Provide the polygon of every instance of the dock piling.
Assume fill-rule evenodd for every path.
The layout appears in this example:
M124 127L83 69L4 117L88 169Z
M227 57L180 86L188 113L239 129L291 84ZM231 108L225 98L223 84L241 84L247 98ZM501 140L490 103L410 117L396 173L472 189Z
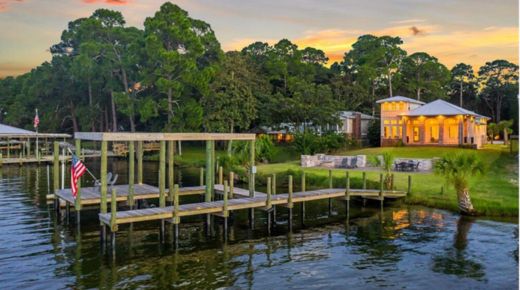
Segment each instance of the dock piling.
M170 205L174 204L173 203L173 194L175 182L174 175L174 146L175 144L173 140L169 140L168 143L168 184L169 192L168 197Z
M345 202L346 212L347 216L349 214L350 198L350 180L349 171L346 171L346 183L345 198L344 196Z
M128 179L129 192L128 195L128 204L131 209L133 208L135 203L134 198L134 193L135 171L135 148L134 141L130 141L128 145L128 156L129 160Z
M408 195L411 194L412 178L412 176L410 175L408 175L408 184L407 193Z
M272 175L272 187L271 191L272 195L276 195L276 175L274 172ZM276 207L277 206L273 205L273 212L272 214L273 218L273 222L276 226Z
M219 166L218 169L219 170L218 175L218 184L223 184L223 167L221 166Z
M138 172L137 181L138 184L143 184L143 141L138 141L137 163L137 168Z
M329 169L328 174L329 185L329 189L332 189L333 187L332 170ZM328 200L328 211L330 217L332 214L332 200L330 197Z
M267 193L266 202L267 226L267 232L270 236L271 232L271 210L272 206L271 193L271 188L272 186L271 181L271 177L267 177Z
M175 245L177 248L178 243L179 233L179 223L180 225L179 208L180 205L179 200L179 185L175 184L173 188L173 208L174 212L173 213L173 217L174 217L172 221L174 225L174 239Z
M303 201L300 206L300 213L301 225L304 226L305 216L305 202ZM306 191L306 180L305 173L303 170L301 180L301 191L304 192Z
M292 231L292 217L293 199L293 176L291 175L289 175L288 188L288 205L289 213L288 217L289 231Z
M229 214L228 207L228 199L229 195L228 188L229 190L229 185L227 180L223 181L224 192L223 193L223 210L224 226L223 224L224 230L224 240L227 240L228 230L228 218Z
M102 140L101 144L100 177L101 184L100 188L101 198L100 210L102 214L107 214L107 149L108 145L106 140ZM106 226L101 222L101 241L104 242L106 241Z
M383 192L383 183L384 185L383 179L383 175L381 172L380 177L380 183L379 194L379 198L381 206L382 209L383 206L384 197Z

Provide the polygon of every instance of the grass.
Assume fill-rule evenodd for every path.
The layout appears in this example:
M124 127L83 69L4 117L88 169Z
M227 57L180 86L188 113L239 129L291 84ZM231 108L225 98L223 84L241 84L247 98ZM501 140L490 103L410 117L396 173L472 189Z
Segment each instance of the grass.
M488 145L479 150L444 147L399 147L365 148L335 153L339 155L354 155L365 154L370 161L370 156L375 156L385 152L392 152L395 157L414 158L424 158L441 157L446 153L459 151L474 152L487 164L487 172L482 176L471 178L470 183L470 192L473 204L479 214L487 216L518 216L518 152L511 156L508 146L500 145ZM396 189L407 190L407 176L412 175L412 192L406 199L407 204L416 204L457 211L457 205L456 194L452 186L446 186L444 178L433 173L406 173L394 172ZM271 164L258 164L258 182L262 183L267 175L277 172L279 182L283 182L286 175L291 174L295 175L295 185L298 186L301 170L299 156L290 146L285 145L277 147ZM184 146L182 156L176 157L176 162L186 166L204 166L205 150L204 146ZM323 187L327 185L328 170L317 168L305 168L309 188ZM367 171L368 186L377 189L380 171ZM334 183L342 187L345 176L345 169L333 169ZM353 188L360 186L362 173L358 170L351 170L350 175L352 179L351 183ZM225 150L217 150L216 155L219 156L225 154Z
M464 151L474 151L487 165L487 170L484 175L471 178L470 183L470 193L475 208L480 215L493 216L518 216L518 162L517 155L510 155L508 146L498 145L488 145L484 149L478 150L455 148L425 147L401 147L367 148L337 153L341 155L355 155L362 154L373 156L386 152L392 152L396 157L425 158L440 157L449 152ZM457 202L454 188L446 186L444 178L433 173L403 173L395 172L396 189L407 190L407 176L412 174L412 193L405 199L408 204L417 204L457 211ZM298 160L284 163L258 165L259 174L283 173L289 170L296 172L301 170ZM309 168L305 170L307 176L316 176L324 178L329 174L327 169ZM374 182L378 181L380 172L376 171L367 171L367 178ZM345 169L333 169L333 175L336 179L345 178ZM360 180L363 172L351 169L350 176L355 179Z

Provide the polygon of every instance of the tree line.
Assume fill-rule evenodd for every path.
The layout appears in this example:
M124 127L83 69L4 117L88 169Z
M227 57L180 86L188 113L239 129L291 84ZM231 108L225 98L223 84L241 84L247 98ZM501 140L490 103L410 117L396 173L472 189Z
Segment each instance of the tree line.
M460 63L449 69L434 57L424 52L409 54L402 48L403 41L400 37L365 35L361 36L344 55L343 60L326 67L329 60L323 51L312 47L300 48L289 40L283 39L272 45L264 42L255 42L239 51L224 52L210 25L204 21L191 18L188 13L176 5L166 2L155 15L145 20L143 29L127 26L123 16L120 12L103 9L96 10L90 17L73 20L63 32L60 41L50 48L51 60L20 76L0 78L0 122L30 129L35 108L40 112L40 130L50 132L95 131L182 131L242 132L263 126L275 126L286 123L304 126L308 124L322 125L339 123L337 111L352 110L377 115L375 101L389 96L402 95L424 101L429 101L440 98L491 117L496 122L513 118L516 129L518 122L518 65L505 60L489 61L475 72L469 64Z

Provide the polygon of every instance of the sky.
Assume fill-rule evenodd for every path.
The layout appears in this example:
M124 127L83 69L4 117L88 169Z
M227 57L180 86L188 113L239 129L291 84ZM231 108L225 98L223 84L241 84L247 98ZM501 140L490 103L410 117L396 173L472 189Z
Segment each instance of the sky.
M361 1L347 0L277 0L273 1L257 0L182 0L172 2L187 10L191 17L203 20L211 25L224 50L238 50L255 41L266 41L272 44L281 39L287 38L302 48L309 46L324 50L331 62L340 60L360 35L366 34L400 36L404 42L402 47L410 53L422 51L433 55L449 68L460 62L471 64L476 70L487 61L505 59L518 64L518 0L365 0ZM165 1L161 0L0 0L0 77L25 73L43 62L51 59L48 47L59 42L61 33L73 19L90 16L96 8L106 8L121 11L129 26L143 27L144 19L153 15Z

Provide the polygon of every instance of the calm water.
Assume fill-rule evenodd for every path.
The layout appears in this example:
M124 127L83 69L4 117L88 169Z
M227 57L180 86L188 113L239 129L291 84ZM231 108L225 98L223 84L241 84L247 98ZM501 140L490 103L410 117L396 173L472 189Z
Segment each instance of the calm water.
M100 251L99 231L94 210L82 216L81 232L77 230L74 220L58 222L51 206L46 204L45 197L51 184L47 184L47 168L43 167L4 167L0 179L0 289L120 288L183 288L187 289L230 288L280 289L295 288L362 289L518 289L518 262L517 225L511 223L469 219L441 210L401 205L386 205L382 213L376 203L362 210L360 204L352 203L348 222L341 202L334 203L334 214L329 217L326 202L307 203L305 226L301 225L296 206L293 233L288 233L286 226L286 209L278 209L278 225L271 236L265 235L264 214L257 211L255 231L250 231L247 226L247 213L241 212L235 216L228 241L223 241L220 225L216 225L211 236L206 235L200 218L182 220L180 245L177 251L172 245L170 232L164 245L159 243L158 222L152 222L120 227L115 257ZM187 186L198 182L197 169L177 171L177 176ZM146 172L150 183L155 183L156 166L148 164ZM111 162L113 171L124 172L124 164Z

